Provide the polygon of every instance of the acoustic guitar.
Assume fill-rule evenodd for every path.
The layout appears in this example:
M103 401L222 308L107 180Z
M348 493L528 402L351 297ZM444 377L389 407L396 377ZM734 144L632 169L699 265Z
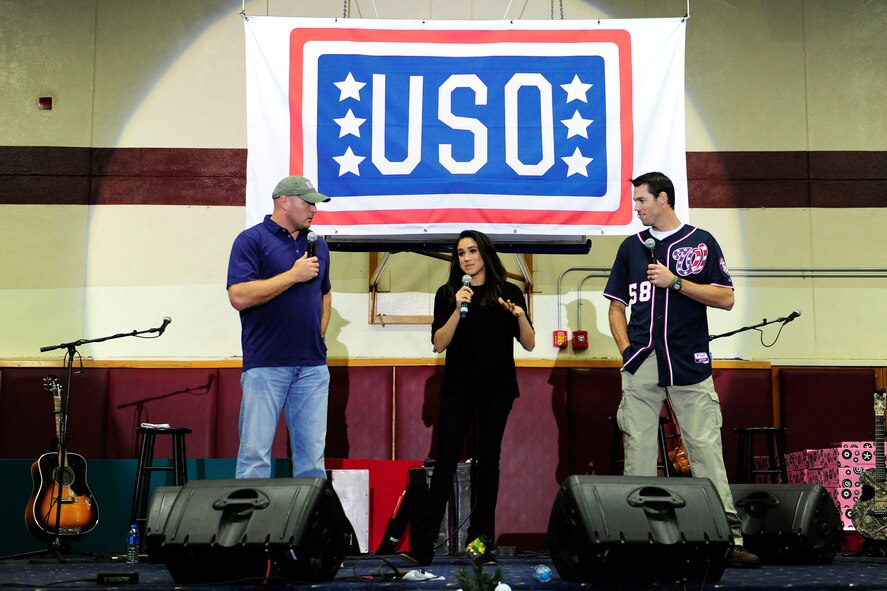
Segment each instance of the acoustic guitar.
M86 462L81 455L67 452L62 457L62 449L44 454L32 464L33 493L25 509L25 519L28 530L39 539L47 540L55 537L78 536L92 530L98 522L99 514L97 505L88 486L86 478ZM46 377L44 381L44 389L53 395L57 443L62 441L62 424L61 383L56 377Z
M668 457L667 460L671 463L674 474L678 476L683 476L692 477L692 471L687 453L681 438L681 432L676 416L668 398L666 398L665 403L670 420L674 427L675 446L667 452Z
M887 392L882 389L874 393L875 433L875 468L866 470L860 475L859 482L861 489L861 494L855 503L851 515L851 520L857 532L868 539L877 540L887 540L887 486L885 474L884 439L885 403L887 399Z

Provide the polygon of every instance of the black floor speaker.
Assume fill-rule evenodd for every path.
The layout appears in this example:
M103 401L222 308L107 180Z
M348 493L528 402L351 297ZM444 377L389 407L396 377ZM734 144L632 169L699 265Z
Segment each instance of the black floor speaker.
M840 547L843 535L843 528L838 508L823 486L816 484L733 484L731 488L736 508L742 522L743 537L746 548L760 557L763 562L820 564L832 561Z
M613 476L572 476L565 480L556 497L549 521L548 540L552 561L561 579L586 583L619 581L654 582L690 581L706 583L720 581L731 546L731 535L721 500L710 480L701 478L672 478Z
M413 532L418 532L429 502L429 485L434 466L426 461L425 467L410 468L408 484L391 517L382 539L376 551L377 555L393 554L409 524L411 533L411 543L415 538ZM453 478L452 494L447 504L437 538L434 544L434 555L458 555L463 553L468 542L467 531L470 524L471 500L471 463L459 463Z
M353 547L353 529L334 490L326 480L318 478L194 480L181 487L158 487L151 498L145 531L145 544L151 562L165 563L175 583L217 583L250 579L261 581L267 576L298 581L324 581L333 579L343 559Z
M436 555L457 555L463 553L468 542L467 533L470 524L471 502L471 463L461 463L457 465L452 484L452 492L447 504L437 538L434 544ZM409 479L413 500L411 505L410 524L411 536L418 531L428 503L430 481L433 473L433 467L409 469Z

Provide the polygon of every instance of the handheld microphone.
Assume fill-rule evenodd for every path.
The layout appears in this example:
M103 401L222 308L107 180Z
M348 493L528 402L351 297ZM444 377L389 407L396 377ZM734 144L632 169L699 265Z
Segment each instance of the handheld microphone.
M652 264L657 264L658 262L654 252L655 244L655 240L652 238L647 238L644 243L645 247L648 249L649 263Z
M783 319L783 323L786 324L790 322L801 315L801 311L796 309L795 308L788 316Z
M468 312L468 302L462 302L460 308L460 312L461 318L465 318ZM462 278L462 282L463 286L469 286L471 282L471 275L465 274Z
M163 334L168 325L172 322L172 318L169 316L165 316L162 321L161 325L158 329L158 334L161 335Z
M309 231L307 238L307 254L308 258L316 256L317 235L314 231Z

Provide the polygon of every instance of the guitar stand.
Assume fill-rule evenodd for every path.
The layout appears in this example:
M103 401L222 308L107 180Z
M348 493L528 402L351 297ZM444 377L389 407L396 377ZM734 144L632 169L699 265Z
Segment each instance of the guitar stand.
M63 541L60 537L56 535L47 542L47 548L42 550L38 550L0 557L0 562L8 560L14 560L31 559L31 562L40 562L39 558L45 558L59 564L64 564L72 561L67 558L72 556L90 560L97 560L102 557L93 553L71 550L69 541ZM74 536L78 540L80 536Z
M157 337L161 336L172 319L165 316L160 327L143 330L136 330L126 333L122 333L94 339L81 339L63 344L42 347L39 351L44 352L60 349L66 349L66 392L59 419L58 448L58 463L59 467L65 466L67 435L67 427L70 405L70 399L74 359L75 355L79 357L76 347L90 343L96 343L129 336L137 336L149 333L157 333ZM95 554L75 551L70 548L71 539L79 539L82 534L62 537L61 530L61 518L63 499L63 484L56 478L57 496L55 502L55 517L54 526L47 543L47 549L0 557L0 561L11 559L21 559L53 556L58 563L66 563L65 556L77 556L93 559L100 558Z
M57 491L57 496L55 502L55 520L53 529L47 542L47 548L3 557L0 560L36 559L41 557L52 558L59 563L67 563L66 556L78 556L93 559L99 558L96 554L75 551L71 549L70 542L81 537L80 535L70 536L71 539L63 539L60 532L62 500L64 488L56 477L55 487ZM53 347L43 347L41 351L64 347L68 349L65 356L66 362L66 393L59 420L58 454L60 467L65 465L67 433L67 425L73 369L74 356L78 354L75 347L87 341L78 341Z

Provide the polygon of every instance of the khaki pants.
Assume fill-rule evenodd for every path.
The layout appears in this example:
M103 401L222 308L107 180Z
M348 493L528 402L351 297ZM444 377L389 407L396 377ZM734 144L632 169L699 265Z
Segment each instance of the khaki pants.
M624 435L625 475L644 476L656 476L658 452L657 437L660 413L667 393L680 426L682 438L689 460L693 477L708 478L712 481L723 503L735 545L743 545L741 523L735 508L724 464L721 436L722 418L718 397L710 377L697 384L686 386L673 386L666 388L658 386L658 372L655 354L651 354L634 374L622 371L622 397L617 413L618 424Z

